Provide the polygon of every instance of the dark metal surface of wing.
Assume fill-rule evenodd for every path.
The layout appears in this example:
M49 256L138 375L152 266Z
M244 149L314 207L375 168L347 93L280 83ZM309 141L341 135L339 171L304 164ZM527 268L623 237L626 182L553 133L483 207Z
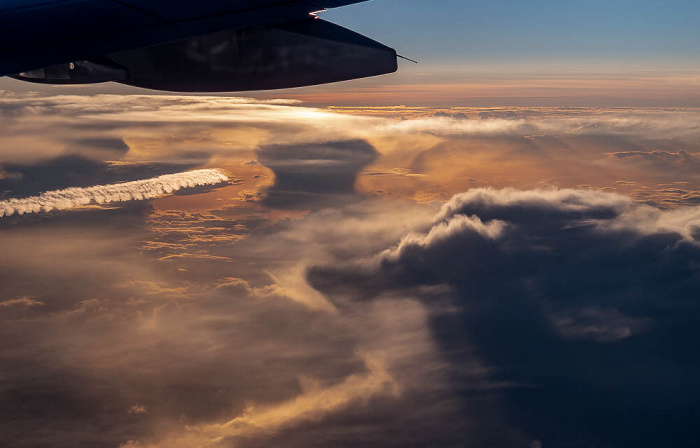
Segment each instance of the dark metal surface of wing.
M120 81L126 84L153 89L184 92L194 91L217 92L277 89L342 81L394 72L397 68L396 51L332 23L310 18L273 28L251 26L110 56L111 60L128 70L128 78Z
M309 20L309 15L318 10L362 2L366 0L115 0L0 0L0 76L10 75L26 81L59 84L117 81L150 88L179 91L226 91L279 88L337 81L396 71L396 55L393 50L348 30L320 21Z

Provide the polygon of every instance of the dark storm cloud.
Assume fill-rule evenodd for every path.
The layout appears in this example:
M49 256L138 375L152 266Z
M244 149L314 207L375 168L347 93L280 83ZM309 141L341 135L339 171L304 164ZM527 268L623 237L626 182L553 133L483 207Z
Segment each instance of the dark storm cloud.
M349 140L345 141L334 141L317 144L295 145L276 145L264 147L258 150L258 161L273 171L275 175L275 183L267 192L264 203L269 206L277 208L303 208L333 205L350 200L355 196L355 184L357 177L362 170L377 158L378 154L374 147L364 140Z
M449 200L429 230L405 236L399 244L375 256L371 264L317 267L309 272L311 283L341 303L349 297L364 300L397 291L411 292L429 305L443 303L432 294L422 294L414 288L443 285L452 289L457 312L434 314L430 326L446 360L452 364L454 385L467 400L474 394L458 371L470 358L470 350L491 369L487 374L512 424L496 422L494 431L513 427L526 436L513 442L523 444L536 438L551 446L690 446L695 438L698 413L700 363L695 355L700 347L700 304L696 301L700 282L700 246L684 231L697 223L697 208L668 213L645 207L633 207L627 198L610 194L569 190L553 191L473 190Z
M123 153L128 152L129 148L128 144L124 140L123 138L102 138L96 137L94 138L81 138L74 140L74 144L88 149L97 150L104 150L113 153Z

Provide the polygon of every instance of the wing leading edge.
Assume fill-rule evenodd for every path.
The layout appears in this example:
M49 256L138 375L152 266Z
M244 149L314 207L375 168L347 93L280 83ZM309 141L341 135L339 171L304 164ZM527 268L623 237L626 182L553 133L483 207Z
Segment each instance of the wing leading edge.
M159 90L190 92L203 91L207 92L275 89L333 82L394 72L397 68L396 51L342 27L309 16L323 8L338 7L367 0L318 0L312 1L246 0L205 0L176 2L157 0L128 1L99 0L7 0L0 8L0 44L0 76L8 75L25 81L53 84L78 84L112 81Z

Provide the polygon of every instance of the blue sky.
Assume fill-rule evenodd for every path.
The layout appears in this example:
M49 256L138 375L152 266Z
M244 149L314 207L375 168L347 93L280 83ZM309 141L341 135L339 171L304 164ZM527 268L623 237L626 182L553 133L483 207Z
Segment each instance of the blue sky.
M375 0L326 12L323 17L368 35L395 47L405 54L431 65L493 64L502 65L514 64L520 66L537 63L558 66L582 63L591 68L627 66L678 69L698 67L700 59L700 2L688 0L651 1L647 0L619 0L563 1L541 0L522 1L504 0L476 1L454 0Z

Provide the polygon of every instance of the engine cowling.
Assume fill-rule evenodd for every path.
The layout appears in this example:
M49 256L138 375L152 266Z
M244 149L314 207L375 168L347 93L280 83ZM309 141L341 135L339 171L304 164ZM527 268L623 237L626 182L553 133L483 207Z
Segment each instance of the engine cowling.
M343 81L395 72L397 68L397 54L394 50L362 35L319 19L308 19L274 27L249 26L110 55L90 60L67 63L21 73L11 77L25 81L48 84L83 84L113 81L149 89L182 92L224 92L279 89Z
M45 84L85 84L98 83L112 81L122 81L128 79L128 73L127 69L108 60L98 62L94 61L79 61L68 63L55 65L48 67L20 73L15 75L11 75L12 78L24 81Z
M397 56L395 50L347 29L319 19L308 19L273 28L253 26L226 31L107 56L111 60L128 71L128 78L118 81L125 84L152 89L183 92L218 92L278 89L328 83L390 73L397 71Z

